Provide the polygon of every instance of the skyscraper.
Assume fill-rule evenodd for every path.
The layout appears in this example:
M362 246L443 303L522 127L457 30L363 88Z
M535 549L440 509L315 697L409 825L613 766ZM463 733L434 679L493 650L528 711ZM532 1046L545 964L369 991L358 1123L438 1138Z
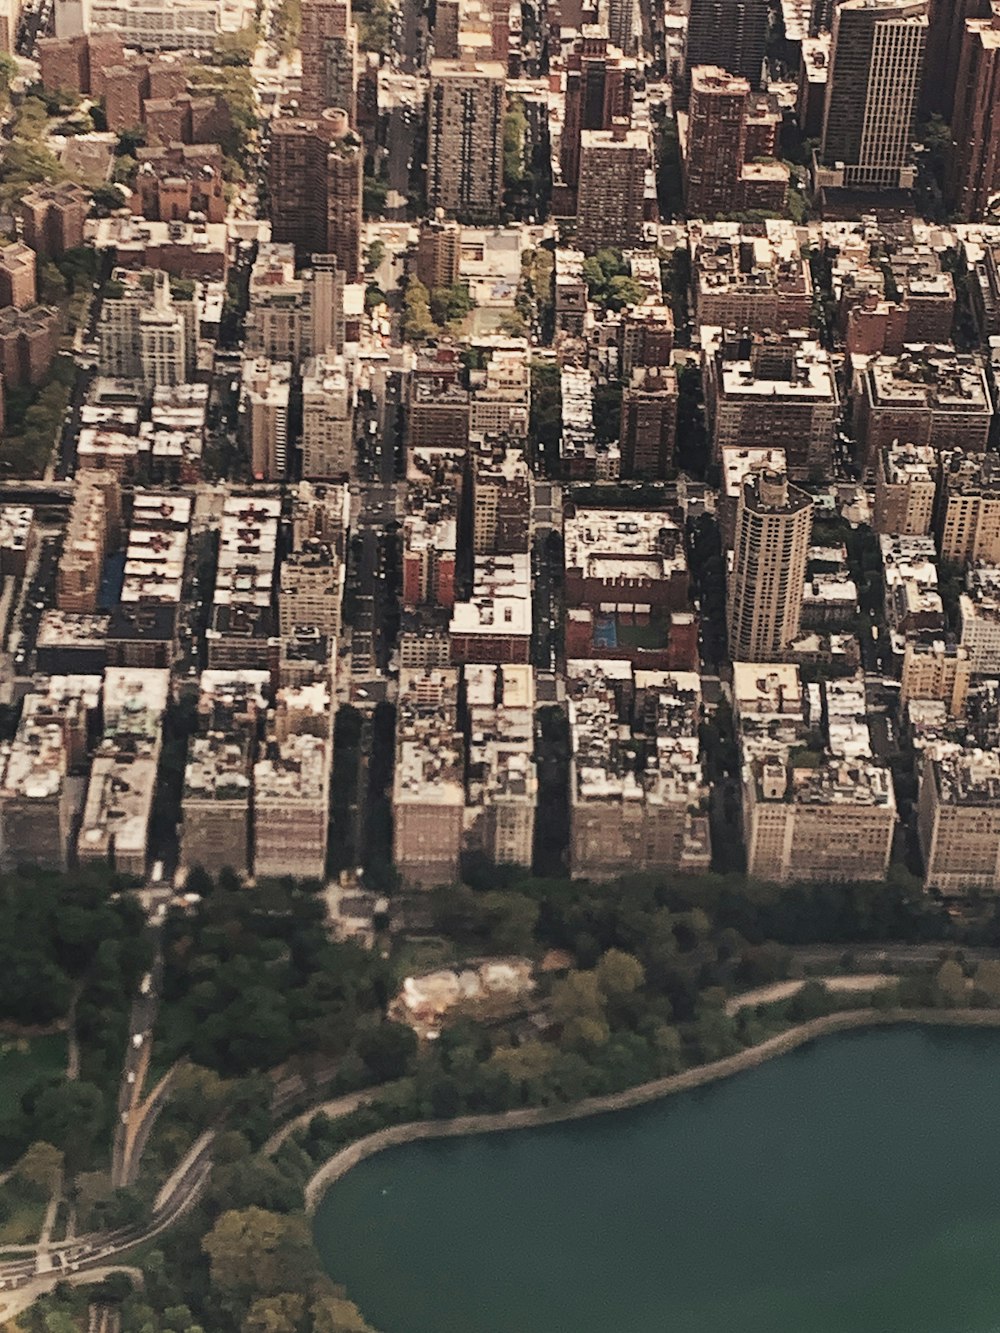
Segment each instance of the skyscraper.
M962 87L957 78L967 20L988 17L990 10L989 0L929 0L927 52L921 99L921 108L924 114L938 113L951 125L956 92Z
M579 173L580 139L582 131L609 129L615 117L631 117L636 62L624 59L619 50L610 46L607 37L596 27L585 24L582 34L567 58L566 75L565 120L560 146L562 178L571 191L577 188Z
M742 485L737 506L733 563L728 585L728 624L730 657L734 661L765 662L779 660L798 633L812 520L812 502L808 494L789 483L785 473L762 468L748 476Z
M465 53L458 61L438 60L431 61L428 118L428 206L431 211L439 208L466 221L492 220L499 212L503 190L503 125L505 110L506 68L497 61L478 61Z
M345 109L352 125L356 118L356 35L352 19L351 0L303 0L301 8L301 35L302 71L299 109L304 116L315 117L328 107L339 107Z
M746 78L753 89L760 86L765 55L768 18L768 0L691 0L687 44L686 67L689 78L691 69L700 65L716 65L735 76Z
M609 34L612 44L628 55L632 55L634 47L634 38L635 0L609 0L608 14Z
M909 187L913 181L911 145L927 39L927 0L844 0L836 10L820 152L820 185L867 189Z
M951 120L953 144L948 173L948 197L955 214L965 221L975 221L984 217L992 200L1000 191L1000 3L995 3L991 17L966 21Z
M604 247L626 248L640 244L643 238L645 174L649 163L649 137L644 130L630 128L626 120L617 117L610 129L582 132L577 213L577 244L585 253L592 254Z
M300 265L312 254L335 254L347 282L356 280L360 272L363 152L360 138L351 129L344 109L328 109L315 119L277 117L273 122L268 176L273 241L294 243Z
M749 85L746 79L729 75L723 70L709 66L696 68L692 73L686 140L683 153L685 204L688 215L697 218L712 218L741 207L737 201L742 170L746 155L746 125Z

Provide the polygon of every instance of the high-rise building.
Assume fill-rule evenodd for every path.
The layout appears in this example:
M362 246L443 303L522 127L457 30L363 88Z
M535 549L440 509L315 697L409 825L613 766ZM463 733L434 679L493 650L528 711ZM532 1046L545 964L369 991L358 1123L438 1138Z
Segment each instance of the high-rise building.
M301 9L301 27L300 42L302 61L301 92L299 98L299 109L302 115L312 117L331 107L345 109L352 124L356 118L356 71L357 39L352 17L351 0L304 0Z
M326 480L351 474L354 456L353 413L351 386L344 357L331 354L310 359L303 368L302 386L303 406L302 449L302 474L305 479Z
M927 0L844 0L835 11L830 66L819 155L819 185L866 189L909 187L913 183L912 144L927 38Z
M90 193L80 185L70 181L64 181L57 184L42 183L34 186L20 197L17 206L22 225L23 240L34 250L40 259L59 259L67 250L82 247L84 239L84 223L89 211L91 199Z
M713 458L720 463L726 447L783 449L789 475L794 482L817 480L829 471L835 429L840 416L840 402L835 368L827 351L816 342L801 335L740 335L711 328L703 334L706 390L705 397Z
M582 131L577 209L577 243L582 251L591 254L605 247L624 248L641 245L643 237L645 179L649 160L649 136L645 130L630 128L626 119L618 118L609 130Z
M295 247L291 244L261 243L250 277L247 328L247 355L292 361L296 366L305 359L329 351L342 352L344 340L344 275L333 255L311 255L311 268L295 273Z
M941 560L964 566L971 562L1000 563L1000 472L996 454L970 455L957 452L941 456L941 462L935 526Z
M620 438L621 458L621 475L626 478L665 479L672 465L676 433L678 386L676 371L670 366L635 368L622 394Z
M441 209L466 221L483 221L497 217L503 193L503 125L505 110L506 68L497 61L478 61L465 54L459 61L437 60L431 61L428 115L428 160L427 197L430 210Z
M560 143L560 159L563 182L572 190L576 189L579 176L581 133L586 130L609 129L616 117L631 117L636 72L635 61L625 59L617 48L612 47L601 29L585 24L580 37L566 59L565 117Z
M675 329L673 315L669 306L651 302L622 311L619 340L620 368L622 379L629 380L634 367L669 366L673 350Z
M629 56L633 53L635 44L634 33L636 4L635 0L609 0L608 9L608 17L609 33L612 44Z
M212 731L191 739L185 772L182 800L181 862L186 866L200 865L213 875L228 866L238 874L246 874L249 867L248 835L250 816L251 784L250 772L251 756L250 738L246 735Z
M728 589L729 652L733 661L767 662L779 660L798 634L812 518L812 502L809 495L789 483L786 475L763 469L752 473L744 482L737 506L733 563Z
M289 406L292 367L290 363L257 358L245 361L243 369L243 394L241 406L243 417L243 433L249 448L254 478L262 480L279 480L287 474L289 454Z
M458 718L459 673L454 668L401 670L396 719L396 759L393 777L394 862L405 882L424 888L454 882L458 875L464 819L464 746Z
M924 887L948 895L967 896L974 888L994 892L1000 889L1000 758L994 750L941 746L926 751L921 769L917 814L917 826L925 874Z
M494 448L484 447L474 456L473 473L473 546L476 554L509 554L528 551L530 544L531 518L531 476L522 451L500 447Z
M348 281L356 281L361 269L360 243L362 207L363 149L361 138L351 130L346 111L334 107L311 119L280 117L273 121L269 165L269 188L273 241L293 243L300 264L314 253L334 254Z
M965 26L951 120L953 144L948 169L947 191L953 211L963 220L974 221L982 218L1000 191L1000 3L994 3L990 18L968 20Z
M439 210L442 216L421 224L417 246L416 261L417 278L429 289L452 286L458 280L461 252L461 229L456 222L443 220L443 210Z
M897 443L879 449L876 462L875 501L872 526L878 534L927 535L931 529L936 491L937 453L932 447Z
M329 793L333 747L326 737L300 733L266 743L263 754L254 767L255 824L254 829L254 869L258 878L292 876L298 878L323 879L325 871L329 814Z
M283 636L290 637L298 627L312 627L333 641L339 635L345 568L338 555L329 546L317 541L307 541L300 550L290 553L281 566L278 602L280 631Z
M36 304L36 259L34 251L22 242L15 242L0 249L0 306L13 306L19 309L26 309Z
M718 67L702 66L692 70L689 110L677 114L686 210L690 216L707 219L743 209L769 209L781 212L786 202L789 175L787 167L774 159L781 112L765 94L752 95L748 79L734 77Z
M947 124L951 124L956 94L962 87L959 74L963 42L967 20L989 17L990 0L929 0L927 52L923 85L921 93L921 108L924 115L939 113Z
M141 380L149 387L180 384L192 378L197 355L197 310L192 298L175 296L172 292L167 274L116 270L117 292L102 303L98 327L99 363L102 374L115 378Z
M728 74L724 69L703 65L692 70L687 132L687 151L683 154L684 168L685 204L688 215L698 218L711 218L734 209L735 189L745 158L746 124L746 106L750 88L748 80Z
M715 65L738 77L746 78L754 89L760 86L764 63L768 20L768 0L691 0L688 28L686 65L688 73L698 65Z

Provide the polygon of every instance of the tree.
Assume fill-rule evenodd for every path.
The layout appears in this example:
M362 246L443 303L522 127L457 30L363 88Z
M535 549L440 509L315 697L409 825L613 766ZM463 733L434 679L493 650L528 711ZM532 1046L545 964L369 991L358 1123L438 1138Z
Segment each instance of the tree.
M943 1004L948 1005L959 1005L967 1003L968 997L968 987L961 965L953 959L949 959L942 964L935 977L935 983Z
M386 256L386 248L384 244L381 240L376 238L367 248L365 256L365 269L369 272L375 272L382 264Z
M831 1008L831 997L826 987L819 980L813 979L806 982L793 997L789 1005L789 1016L798 1021L807 1021L829 1013Z
M434 289L429 298L429 305L431 316L438 325L443 327L453 322L462 320L475 307L467 283L457 282L451 286Z
M430 296L425 285L412 276L408 281L404 295L403 333L406 340L412 342L422 342L436 333L436 326L431 314L429 302Z
M409 1063L416 1051L416 1036L410 1028L398 1023L383 1022L364 1030L359 1034L356 1044L356 1049L377 1082L383 1082L400 1077L407 1071Z
M105 1099L101 1089L91 1083L83 1081L68 1082L61 1079L37 1085L25 1094L22 1100L22 1109L33 1134L65 1153L67 1170L74 1173L89 1160L95 1143L105 1123Z
M734 1053L738 1048L734 1021L721 1010L709 1010L702 1014L696 1024L694 1037L703 1062L714 1062Z
M635 956L618 949L614 948L604 953L595 968L598 988L608 999L617 999L631 994L641 988L645 980L644 968Z
M300 1291L307 1289L317 1272L317 1259L306 1220L299 1216L284 1216L255 1207L242 1210L231 1210L222 1214L202 1241L202 1249L209 1256L212 1282L225 1291L244 1294L279 1295L295 1285Z
M21 1180L42 1191L47 1192L52 1190L63 1168L64 1154L48 1142L38 1141L30 1146L17 1165L17 1175Z
M597 972L592 971L572 971L554 986L552 997L552 1016L562 1027L562 1045L568 1048L602 1045L609 1037L609 1028L604 1007L604 998L599 988Z
M975 976L975 989L981 993L990 1004L1000 1004L1000 961L989 959L979 964Z
M311 1308L312 1324L312 1333L375 1333L355 1305L341 1294L322 1296Z
M297 1333L305 1311L305 1300L301 1295L287 1292L276 1296L259 1299L252 1303L241 1326L241 1333Z

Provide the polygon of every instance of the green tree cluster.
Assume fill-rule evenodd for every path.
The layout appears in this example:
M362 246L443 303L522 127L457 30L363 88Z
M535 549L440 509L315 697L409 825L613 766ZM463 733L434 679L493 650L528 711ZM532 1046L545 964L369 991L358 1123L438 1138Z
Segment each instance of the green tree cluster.
M279 51L286 58L292 55L298 47L301 28L301 0L282 0L276 11L274 22L274 33Z
M229 1079L271 1068L299 1054L341 1055L347 1050L363 1016L379 1014L385 1001L389 974L383 960L351 943L331 943L325 928L325 901L315 889L288 881L247 889L225 874L215 883L200 874L195 881L205 893L194 915L175 914L167 924L164 946L166 964L161 1039L167 1052L176 1057L183 1055Z
M629 305L633 305L642 301L647 293L645 287L629 275L627 267L620 251L606 247L584 261L583 270L590 298L596 305L605 310L618 311Z
M525 147L527 124L523 101L520 97L514 96L504 117L503 130L503 177L506 188L519 188L525 179Z
M364 51L371 51L382 53L388 50L391 43L395 21L395 10L390 0L359 0L354 6L354 16L357 24L359 48Z

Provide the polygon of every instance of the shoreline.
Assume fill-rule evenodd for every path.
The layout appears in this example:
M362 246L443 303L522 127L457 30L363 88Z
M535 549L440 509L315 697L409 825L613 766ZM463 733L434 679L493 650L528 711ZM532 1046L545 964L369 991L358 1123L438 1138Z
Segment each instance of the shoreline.
M306 1214L313 1215L326 1191L363 1160L385 1149L427 1139L457 1137L538 1127L628 1109L718 1081L754 1068L825 1035L868 1027L910 1024L925 1026L1000 1027L1000 1009L897 1009L882 1011L869 1008L835 1013L810 1020L731 1056L617 1092L550 1107L533 1107L444 1120L414 1121L387 1127L359 1139L336 1152L313 1173L304 1188Z

